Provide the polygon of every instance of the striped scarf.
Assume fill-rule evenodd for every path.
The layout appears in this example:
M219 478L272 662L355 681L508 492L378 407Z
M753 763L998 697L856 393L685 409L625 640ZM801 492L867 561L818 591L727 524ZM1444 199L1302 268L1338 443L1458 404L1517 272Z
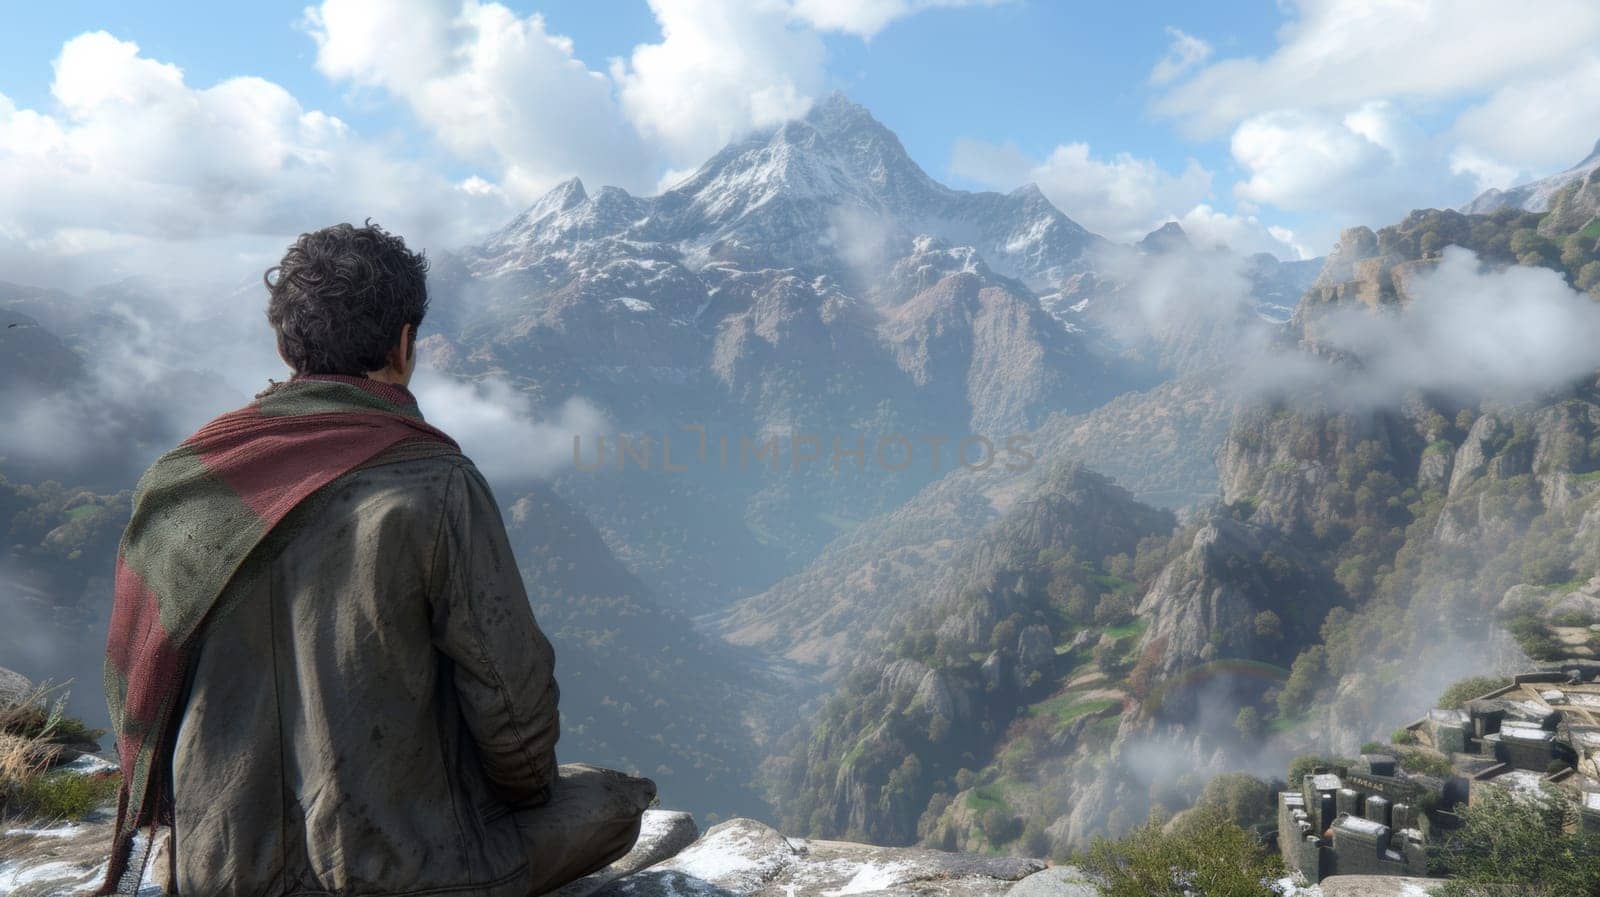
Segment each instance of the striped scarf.
M251 552L288 513L322 487L404 442L453 451L456 443L424 421L407 389L357 377L312 375L273 386L244 408L218 417L154 463L136 487L131 518L118 552L105 673L105 688L122 774L111 860L100 894L136 894L146 866L151 838L135 839L140 828L171 824L170 765L181 695L204 623L227 610L219 600Z

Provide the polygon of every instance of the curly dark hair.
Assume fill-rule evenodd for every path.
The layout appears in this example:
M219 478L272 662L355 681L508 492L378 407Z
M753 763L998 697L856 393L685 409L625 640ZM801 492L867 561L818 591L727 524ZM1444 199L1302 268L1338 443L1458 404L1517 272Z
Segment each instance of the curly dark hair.
M280 352L296 373L361 376L386 366L388 351L395 345L405 324L413 325L413 340L429 306L425 280L429 263L422 253L411 252L400 237L390 234L368 219L362 228L343 223L301 235L278 264L262 276L270 294L266 316L276 333Z

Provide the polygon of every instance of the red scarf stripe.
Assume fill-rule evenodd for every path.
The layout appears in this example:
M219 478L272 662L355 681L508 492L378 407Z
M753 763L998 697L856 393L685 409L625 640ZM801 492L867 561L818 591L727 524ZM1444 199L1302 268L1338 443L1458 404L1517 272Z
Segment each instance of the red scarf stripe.
M422 435L412 421L389 414L346 412L274 418L255 417L227 422L226 426L208 427L186 443L195 451L201 463L231 488L270 528L312 492L401 440Z
M114 604L110 631L123 636L108 643L108 662L130 682L170 681L177 673L180 666L179 659L159 621L159 604L155 595L146 587L136 571L119 557L116 565L115 590L118 599ZM124 783L132 781L147 730L140 722L156 719L162 694L155 689L129 688L124 705L128 723L117 734L117 752Z
M114 593L116 597L110 622L110 631L130 636L108 641L107 659L118 672L127 675L131 670L132 658L143 650L151 626L158 626L158 606L156 597L148 589L139 575L120 555L116 560L114 579Z

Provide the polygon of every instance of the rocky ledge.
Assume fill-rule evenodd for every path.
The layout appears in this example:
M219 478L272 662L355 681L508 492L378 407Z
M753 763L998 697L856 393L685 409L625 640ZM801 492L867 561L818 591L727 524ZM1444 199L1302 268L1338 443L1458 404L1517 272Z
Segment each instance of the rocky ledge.
M637 843L630 853L610 866L561 889L550 897L891 897L1101 897L1100 886L1074 866L1049 866L1041 860L787 837L757 820L739 818L720 823L702 834L690 814L666 810L647 811ZM80 822L30 827L0 820L0 894L9 897L84 897L104 879L113 814L109 807ZM1282 897L1425 897L1437 882L1376 876L1339 876L1307 889L1285 880L1271 889ZM62 768L89 776L115 768L98 756L84 752ZM165 831L158 833L151 866L160 869L168 844ZM140 897L159 897L161 886L147 881Z
M1074 866L1050 867L1038 860L785 837L761 822L740 818L716 825L702 835L688 813L652 809L646 815L638 843L628 855L606 869L566 886L551 897L910 897L1100 897L1100 888ZM0 831L0 893L14 897L79 897L90 893L103 876L111 823L107 812L82 822L41 828L14 827ZM1319 887L1301 888L1284 881L1275 890L1287 897L1425 897L1437 882L1376 876L1342 876L1328 879ZM156 897L161 889L151 882L140 895Z
M787 838L766 825L750 819L732 819L700 834L692 817L682 812L654 810L647 812L639 841L631 853L606 869L563 888L553 897L841 897L870 894L879 897L1098 897L1098 890L1071 867L1051 868L1036 860ZM109 814L98 814L83 822L42 828L11 828L0 832L0 893L16 897L76 897L90 893L103 875L111 825ZM158 895L161 889L151 882L141 894Z

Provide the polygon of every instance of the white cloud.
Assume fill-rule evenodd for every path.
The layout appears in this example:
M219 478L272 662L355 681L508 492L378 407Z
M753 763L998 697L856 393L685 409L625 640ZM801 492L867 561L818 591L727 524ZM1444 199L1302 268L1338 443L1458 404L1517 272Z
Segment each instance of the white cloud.
M1270 394L1292 400L1329 399L1360 407L1394 407L1418 392L1451 395L1463 401L1522 401L1590 379L1600 367L1600 303L1570 287L1560 273L1546 268L1485 266L1470 250L1447 246L1438 264L1407 279L1405 302L1372 308L1355 302L1334 305L1307 320L1304 333L1313 344L1347 359L1333 364L1328 353L1312 354L1278 339L1276 328L1255 316L1244 260L1238 256L1192 249L1147 256L1108 246L1096 257L1097 271L1122 286L1122 302L1104 311L1106 322L1122 341L1192 339L1195 334L1213 334L1212 343L1231 347L1229 372L1218 383L1253 395Z
M1086 143L1061 144L1044 160L1033 159L1015 147L965 139L956 141L952 154L952 172L994 189L1009 190L1029 181L1037 184L1051 202L1086 228L1116 240L1133 240L1204 200L1210 194L1212 174L1192 159L1181 173L1170 173L1151 160L1136 158L1123 152L1104 162L1093 158Z
M1250 312L1253 304L1244 258L1238 254L1213 252L1201 244L1151 255L1136 252L1124 247L1101 248L1095 259L1097 273L1122 286L1126 300L1111 317L1111 326L1121 339L1130 343L1147 337L1165 338L1223 326L1232 336L1227 342L1241 347L1261 341L1264 323Z
M636 46L628 60L613 60L612 75L618 86L623 110L639 130L660 144L676 165L697 164L723 144L755 127L773 124L803 114L824 84L824 49L819 33L793 21L790 7L781 0L651 0L650 5L663 33L660 42Z
M327 0L306 12L306 26L318 47L316 67L329 77L384 90L401 99L453 154L476 163L494 166L503 184L520 200L528 200L573 174L634 189L648 189L654 181L652 152L623 118L606 74L591 70L576 56L571 40L549 31L541 15L519 16L501 4L466 0L455 7L430 0Z
M1148 79L1151 84L1160 86L1170 83L1209 58L1213 51L1212 46L1204 40L1170 26L1166 30L1171 39L1168 52L1151 70Z
M1269 226L1248 211L1225 213L1207 203L1213 175L1192 159L1180 174L1170 173L1152 161L1120 154L1105 162L1094 159L1085 143L1060 145L1042 162L1012 146L958 139L952 154L952 171L991 189L1008 190L1028 182L1036 183L1054 205L1087 228L1117 241L1136 241L1163 223L1176 220L1195 243L1207 246L1224 245L1240 253L1267 252L1279 257L1308 258L1306 249L1287 228Z
M1379 225L1414 207L1457 205L1489 187L1500 187L1565 168L1585 157L1600 132L1600 4L1577 0L1284 0L1290 20L1280 31L1275 49L1263 57L1229 57L1198 67L1188 78L1174 77L1152 106L1158 114L1177 119L1188 134L1207 138L1232 130L1233 151L1250 175L1237 194L1290 209L1317 210L1322 232L1357 221ZM1427 137L1407 117L1464 103L1468 110ZM1168 73L1184 59L1179 43L1151 76Z
M1386 403L1415 390L1446 392L1469 398L1525 399L1593 375L1600 362L1600 304L1568 287L1561 275L1549 269L1514 266L1501 270L1485 269L1472 252L1450 246L1436 270L1420 275L1408 286L1412 301L1392 312L1355 308L1341 309L1314 323L1315 340L1360 359L1360 367L1345 388L1355 397Z
M610 430L604 415L584 399L572 398L541 420L535 414L528 397L503 380L491 378L476 382L460 381L421 367L412 385L420 407L430 421L453 437L494 484L514 484L543 476L572 463L574 435L589 440Z
M1155 102L1156 112L1181 119L1198 134L1213 135L1250 116L1285 109L1345 109L1379 98L1452 98L1495 89L1512 80L1570 70L1576 57L1589 54L1600 37L1600 5L1588 0L1527 0L1519 3L1485 0L1291 0L1297 16L1280 30L1278 47L1267 58L1227 58L1206 66Z
M1455 135L1490 159L1507 160L1511 165L1500 164L1502 170L1518 167L1539 173L1565 169L1589 155L1600 135L1600 53L1591 52L1553 76L1515 81L1494 92L1488 99L1464 112L1453 125ZM1507 187L1509 179L1489 186Z
M1201 246L1225 246L1240 254L1268 253L1280 258L1305 259L1315 256L1297 237L1293 230L1280 226L1267 225L1254 215L1240 213L1232 215L1202 203L1175 219L1193 242Z
M820 30L844 32L869 39L894 21L927 9L960 7L978 5L997 5L1009 0L794 0L793 15Z
M500 3L475 0L327 0L306 12L306 27L318 45L317 67L331 78L385 91L400 99L449 151L474 163L495 166L501 187L523 203L570 176L648 193L742 134L801 115L826 85L824 31L869 38L894 21L930 8L994 3L999 0L872 0L862 4L831 0L649 0L661 37L634 47L626 58L613 59L605 72L588 67L569 38L552 31L541 15L520 16Z
M1455 170L1441 141L1428 135L1391 103L1375 100L1343 114L1308 111L1284 111L1254 116L1240 124L1231 141L1232 155L1249 176L1234 187L1239 198L1284 209L1317 213L1340 226L1356 223L1385 224L1418 207L1452 206L1470 199L1477 185L1473 176L1464 170Z
M25 267L29 256L73 257L75 267L138 265L171 266L173 257L154 258L154 247L204 247L184 260L224 268L311 227L370 216L421 245L457 242L506 211L501 200L465 193L417 164L394 157L383 147L363 141L336 117L304 108L280 85L254 77L232 78L207 88L191 87L178 67L142 56L137 45L96 31L68 40L56 61L52 93L61 108L57 115L20 107L0 94L0 262Z
M1449 169L1453 174L1469 176L1475 184L1474 193L1481 193L1492 188L1502 189L1519 181L1524 173L1522 169L1502 163L1471 147L1460 147L1449 156Z

